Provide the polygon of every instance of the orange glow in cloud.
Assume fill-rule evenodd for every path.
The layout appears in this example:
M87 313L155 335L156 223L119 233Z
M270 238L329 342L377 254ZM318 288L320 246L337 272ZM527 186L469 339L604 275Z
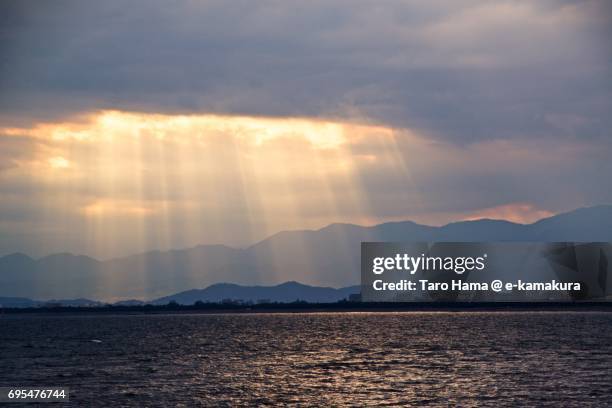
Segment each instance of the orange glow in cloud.
M82 207L81 209L84 214L89 217L103 217L126 216L130 216L140 217L149 215L157 211L151 207L144 207L128 201L114 200L106 199L108 200L97 200Z
M463 220L492 219L505 220L517 223L526 224L532 223L541 219L555 215L553 212L545 210L539 209L530 204L524 203L513 203L511 204L503 205L484 209L469 213L468 215L461 218Z
M42 123L30 129L12 128L4 128L0 130L6 136L27 136L60 142L69 140L78 141L96 141L123 138L154 137L158 139L185 139L186 134L197 140L205 141L207 137L218 135L231 135L235 137L246 138L257 145L279 138L303 138L317 148L335 148L343 144L350 135L364 131L384 133L389 137L392 133L391 129L378 126L368 126L308 118L284 118L214 115L210 114L200 115L176 115L146 114L116 111L103 111L86 116L84 121L69 123Z
M62 169L69 168L70 166L70 162L64 158L62 157L53 157L48 160L50 166L55 169Z

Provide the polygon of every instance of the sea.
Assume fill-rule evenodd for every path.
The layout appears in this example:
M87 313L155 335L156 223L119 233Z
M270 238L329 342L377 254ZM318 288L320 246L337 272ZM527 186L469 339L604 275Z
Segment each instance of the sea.
M193 407L198 406L497 406L550 406L559 407L612 406L612 313L600 312L459 312L288 313L107 315L103 314L44 314L0 315L0 387L69 387L69 406Z

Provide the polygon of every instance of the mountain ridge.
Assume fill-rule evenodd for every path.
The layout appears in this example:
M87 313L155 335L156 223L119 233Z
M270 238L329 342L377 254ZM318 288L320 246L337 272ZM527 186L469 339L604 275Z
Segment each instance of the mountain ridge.
M296 301L305 301L311 303L331 303L346 299L353 294L357 294L361 291L359 286L352 286L340 288L321 287L306 285L293 281L289 281L276 285L269 286L263 285L247 286L224 282L217 283L201 289L193 289L150 300L126 299L111 303L116 306L129 306L150 304L155 305L163 305L173 302L183 305L191 305L198 301L219 303L226 301L285 303ZM0 307L15 308L24 308L66 306L81 307L98 307L107 305L102 302L85 298L38 300L22 297L0 297Z
M235 250L248 249L266 241L276 238L281 234L310 233L322 232L336 226L347 227L355 227L361 229L371 229L381 227L401 225L410 225L424 228L437 229L443 229L458 224L470 224L475 225L481 222L486 222L499 223L517 226L532 226L538 224L544 223L550 220L583 212L584 210L595 211L602 209L612 212L612 205L595 205L597 206L581 207L540 219L531 223L519 223L507 220L494 218L483 218L468 220L452 221L440 226L434 226L426 224L421 224L410 220L392 221L367 226L349 223L332 223L317 229L281 230L263 239L245 247L236 247L224 244L198 244L194 246L164 250L156 249L118 257L114 257L102 260L83 254L74 254L70 252L63 252L48 254L44 256L36 258L30 256L22 252L18 251L10 253L0 256L0 260L12 256L21 256L36 261L42 260L57 255L88 258L100 262L107 262L117 260L121 260L132 257L146 255L160 254L193 250L204 247L209 248L218 247Z
M313 286L307 285L294 281L288 281L277 285L259 285L247 286L224 282L211 285L202 289L193 289L177 293L150 301L151 304L166 304L170 302L186 305L191 305L197 301L210 302L221 302L227 300L250 302L279 302L306 301L310 303L331 303L347 298L352 294L360 293L360 286L356 285L340 288Z
M113 301L121 299L158 298L194 288L203 288L219 282L233 282L240 285L273 285L292 280L315 286L346 287L359 281L360 243L364 241L490 241L576 241L612 241L612 205L582 208L543 219L531 224L522 224L499 220L477 220L449 223L441 227L427 226L408 221L386 223L370 226L362 226L351 224L332 224L317 230L287 231L275 234L246 248L235 248L223 245L200 245L190 248L165 251L153 251L100 261L90 257L70 254L55 254L35 260L23 254L15 253L0 258L0 296L23 297L43 299L89 298Z

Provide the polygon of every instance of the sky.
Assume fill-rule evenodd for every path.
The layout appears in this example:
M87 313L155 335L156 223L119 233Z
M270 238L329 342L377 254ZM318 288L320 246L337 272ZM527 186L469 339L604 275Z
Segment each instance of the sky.
M430 225L487 217L526 223L578 207L612 203L612 41L612 6L606 0L474 1L470 0L380 1L106 1L102 2L3 0L0 9L0 255L18 251L37 256L63 251L107 258L144 251L218 243L243 247L282 230L321 228L336 221L366 225L407 219Z

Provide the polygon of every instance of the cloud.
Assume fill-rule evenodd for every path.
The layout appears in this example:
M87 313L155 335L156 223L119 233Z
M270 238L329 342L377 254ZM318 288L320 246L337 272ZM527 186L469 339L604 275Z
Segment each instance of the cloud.
M99 2L87 5L77 1L53 1L43 5L29 1L3 2L4 22L2 34L5 41L0 106L4 120L46 120L69 116L76 112L103 109L174 113L224 113L271 116L299 116L370 120L392 126L422 129L436 137L463 143L489 138L565 136L549 118L569 114L584 118L579 137L604 138L610 125L610 51L609 46L610 8L605 1L434 1L430 2L314 1L300 4L279 1L237 2L207 1L151 2Z
M532 223L544 218L554 215L552 212L536 208L532 205L527 203L513 203L492 208L488 208L468 214L462 220L477 220L486 218L493 219L501 219L524 224Z

